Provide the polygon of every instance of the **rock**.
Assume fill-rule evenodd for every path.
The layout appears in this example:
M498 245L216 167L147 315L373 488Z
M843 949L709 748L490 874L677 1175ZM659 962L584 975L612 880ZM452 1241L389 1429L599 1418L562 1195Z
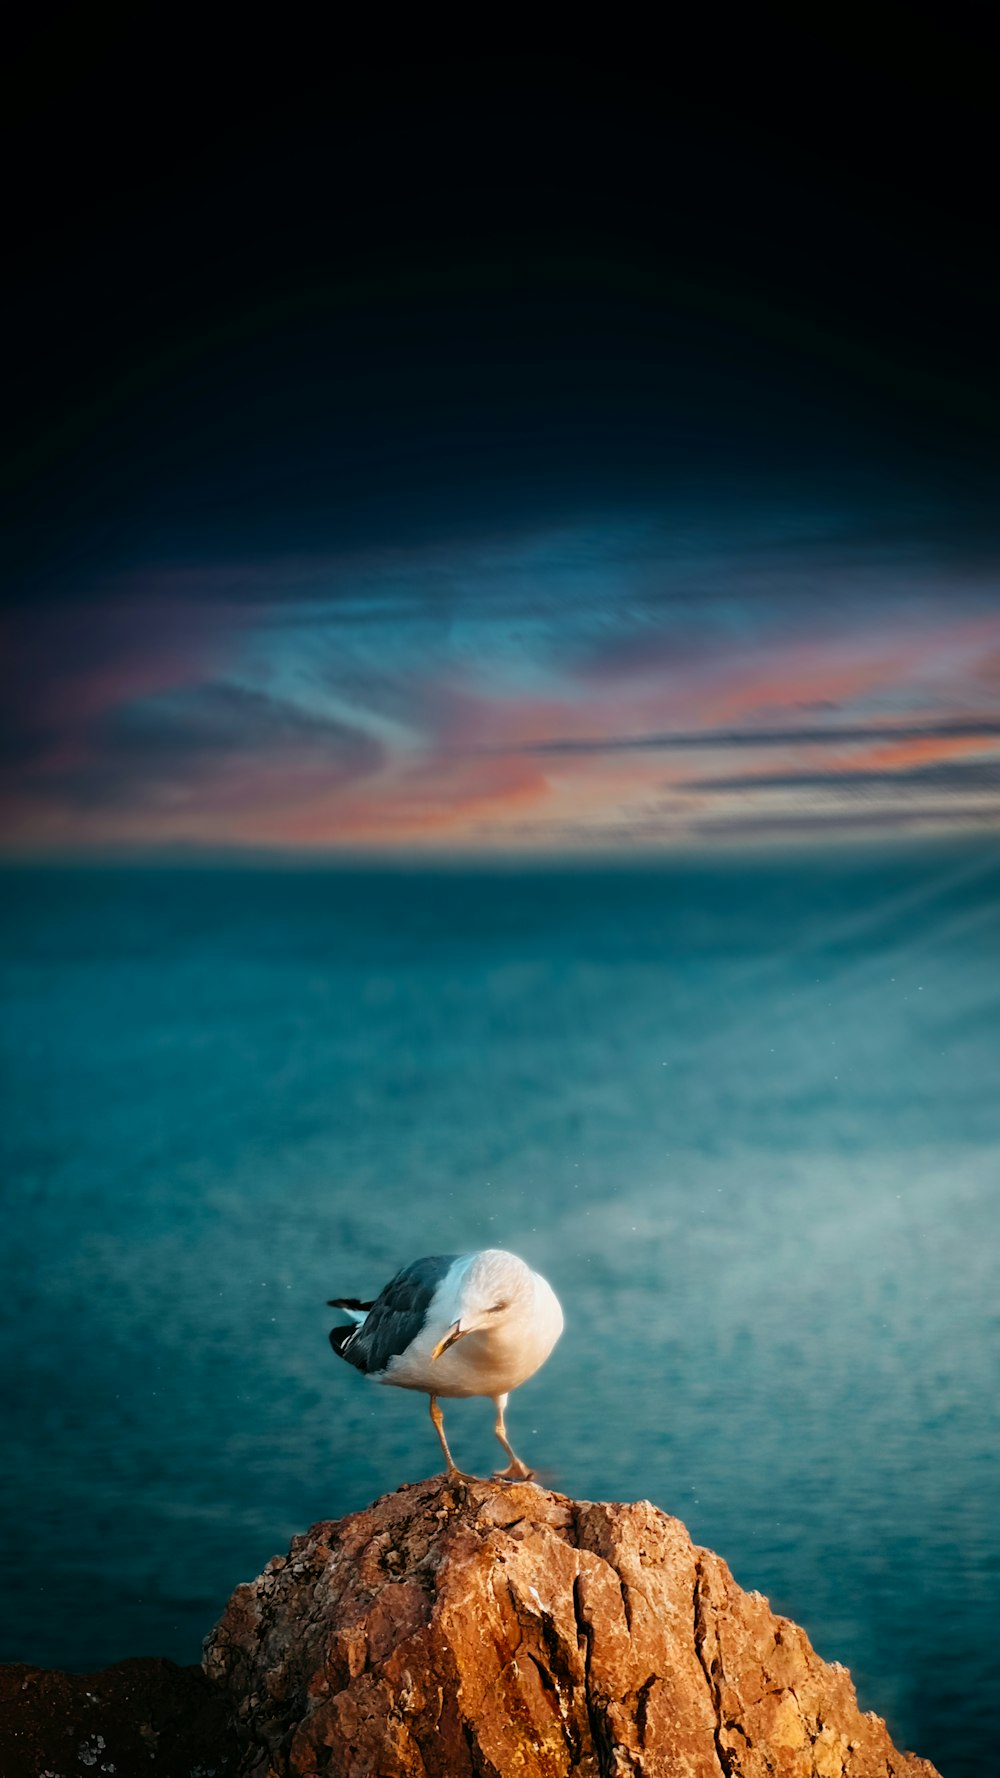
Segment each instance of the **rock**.
M248 1778L374 1778L563 1778L724 1778L937 1778L929 1762L895 1752L882 1719L859 1711L848 1672L818 1659L802 1629L772 1613L764 1597L740 1590L722 1559L693 1545L684 1526L644 1501L631 1505L577 1503L533 1485L435 1480L402 1489L343 1521L316 1525L235 1595L205 1647L205 1673L226 1695L243 1751L240 1772Z
M0 1666L0 1772L4 1778L139 1778L147 1773L166 1778L220 1778L236 1770L236 1747L228 1724L225 1704L197 1667L179 1667L167 1659L136 1658L84 1676L21 1665Z

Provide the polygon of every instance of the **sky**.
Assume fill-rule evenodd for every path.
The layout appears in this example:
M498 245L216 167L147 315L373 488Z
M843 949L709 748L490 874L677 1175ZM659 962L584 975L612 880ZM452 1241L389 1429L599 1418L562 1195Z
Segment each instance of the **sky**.
M333 67L305 39L217 42L101 7L21 27L3 106L6 164L14 169L8 339L0 846L8 859L267 854L612 854L992 831L1000 824L1000 519L997 507L997 297L990 201L992 94L980 47L945 23L877 8L862 35L764 8L746 38L678 37L668 58L609 48L473 58L346 50Z

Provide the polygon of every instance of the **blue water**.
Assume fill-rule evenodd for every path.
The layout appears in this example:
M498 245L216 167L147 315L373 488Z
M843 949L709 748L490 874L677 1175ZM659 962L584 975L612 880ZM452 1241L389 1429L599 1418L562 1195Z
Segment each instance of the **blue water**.
M582 1498L652 1498L728 1559L740 1581L804 1624L821 1654L851 1666L864 1704L952 1778L992 1770L998 1722L995 1616L1000 1566L1000 1289L1000 853L940 847L894 854L618 871L10 871L2 876L4 1283L0 1304L3 1375L0 1535L5 1602L0 1658L87 1669L138 1652L193 1661L232 1588L316 1518L340 1515L440 1465L423 1398L370 1386L329 1352L327 1296L376 1291L400 1263L425 1252L508 1245L545 1271L565 1302L567 1332L546 1368L510 1401L511 1439L552 1484ZM487 1402L449 1405L448 1428L459 1463L486 1472L497 1459Z

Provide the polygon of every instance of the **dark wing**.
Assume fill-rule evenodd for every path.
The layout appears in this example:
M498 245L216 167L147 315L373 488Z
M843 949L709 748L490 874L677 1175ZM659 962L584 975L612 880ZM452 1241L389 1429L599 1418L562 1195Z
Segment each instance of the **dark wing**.
M423 1328L429 1307L439 1286L458 1256L454 1255L433 1255L413 1262L397 1274L376 1299L362 1325L332 1329L330 1342L337 1354L366 1374L376 1374L384 1370L392 1357L404 1351Z

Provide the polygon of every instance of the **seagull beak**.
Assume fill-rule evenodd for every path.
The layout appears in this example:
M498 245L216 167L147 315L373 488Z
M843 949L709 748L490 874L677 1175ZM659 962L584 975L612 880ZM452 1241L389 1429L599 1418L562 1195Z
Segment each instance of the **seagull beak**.
M460 1320L456 1320L447 1334L434 1348L431 1355L432 1362L436 1360L447 1350L470 1330L462 1328Z

